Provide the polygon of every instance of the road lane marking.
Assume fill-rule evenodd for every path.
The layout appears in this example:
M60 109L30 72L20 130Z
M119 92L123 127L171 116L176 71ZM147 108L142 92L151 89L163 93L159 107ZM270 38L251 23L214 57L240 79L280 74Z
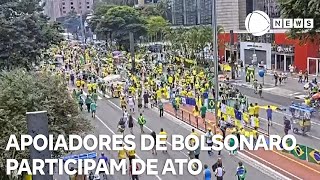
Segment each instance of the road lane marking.
M302 180L302 179L294 175L289 172L278 167L262 159L262 160L276 168L292 176L298 178L296 179ZM110 100L106 100L110 103L116 107L120 110L122 110L121 107L120 107ZM173 118L177 119L177 118L166 112L163 113L166 114L172 117ZM273 123L282 127L284 126L278 123L274 122ZM148 128L145 124L146 129L148 129L151 133L152 131L149 127ZM187 157L189 157L188 155L181 151L179 151ZM313 136L309 136L320 140L320 138ZM281 174L285 179L289 179L291 178L285 177L285 176ZM172 146L172 144L168 142L166 143L171 146ZM133 118L136 122L138 121L137 119L133 117ZM259 118L264 120L266 121L268 120L264 118ZM186 123L182 121L178 119L178 121L183 122L181 123ZM110 96L106 95L104 95L108 98ZM202 133L204 132L200 131L197 128L197 130ZM251 158L247 156L243 154L245 156L248 158ZM271 167L266 166L267 169ZM154 110L157 108L151 108ZM293 159L289 158L287 159L291 160ZM276 171L275 171L275 173L280 173ZM191 127L188 123L187 125ZM188 128L183 127L186 129ZM262 158L257 157L260 159ZM250 154L252 154L251 152ZM261 165L263 165L262 163ZM306 167L308 167L307 165ZM314 171L316 171L315 169Z
M96 118L110 131L113 135L117 134L106 124L105 124L103 120L96 115ZM154 175L158 180L162 180L162 178L158 175ZM136 156L136 157L142 160L138 155L137 153ZM121 142L126 143L124 141Z
M267 175L268 175L270 178L272 174L273 173L277 175L283 179L288 180L290 180L290 178L271 168L252 158L240 152L238 152L238 155L240 155L248 159L248 160L241 158L239 158L239 159L243 160L254 168ZM204 134L204 132L200 130L195 128L183 121L166 112L164 112L164 115L167 116L168 120L170 120L179 124L183 124L185 126L180 126L182 127L190 131L192 130L190 129L195 129L198 133L203 134ZM259 169L258 168L258 167L252 165L251 163L252 162L255 164L263 168L265 170ZM284 172L288 174L290 174L290 173L284 170L281 170ZM158 109L154 108L153 107L153 111L155 111ZM301 179L299 178L299 180L303 180ZM272 178L276 179L275 177ZM250 161L252 161L251 162L247 162ZM238 158L238 156L236 157ZM278 169L280 169L279 167ZM272 173L270 173L271 171ZM268 171L270 172L267 172Z
M123 109L110 100L107 100L108 102L120 110L121 110ZM153 130L148 127L149 126L144 125L145 128L151 132L153 132ZM185 156L189 158L189 154L188 156L185 152L181 151L179 152L181 153ZM172 147L172 144L168 142L166 142L168 145ZM137 123L138 121L134 116L133 118Z
M259 160L264 162L271 166L275 167L275 168L280 170L281 171L282 171L295 178L300 180L304 180L303 179L295 175L294 175L287 171L282 169L282 168L279 167L261 158L254 154L253 154L250 152L246 150L244 150L244 151L257 159L259 159Z
M273 150L275 153L279 155L292 161L306 168L311 170L312 171L316 172L316 173L320 174L320 171L317 170L312 168L313 167L310 167L292 158L286 156L278 152Z

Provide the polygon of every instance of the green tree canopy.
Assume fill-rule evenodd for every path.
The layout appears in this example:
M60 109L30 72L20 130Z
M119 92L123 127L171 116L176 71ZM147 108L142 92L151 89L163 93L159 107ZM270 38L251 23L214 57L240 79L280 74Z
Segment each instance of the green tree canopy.
M0 52L0 69L11 69L17 67L25 67L27 70L32 68L33 64L37 64L41 61L40 56L43 50L48 49L53 44L60 42L62 37L58 34L61 30L59 25L55 23L48 23L48 18L42 14L42 6L39 5L40 0L2 0L0 3Z
M17 69L12 71L0 73L0 132L0 145L1 153L0 164L5 165L5 159L15 159L20 160L29 158L29 153L26 151L15 151L12 149L6 152L5 149L10 135L14 134L18 137L22 134L27 134L26 112L39 111L48 111L49 129L49 133L54 135L56 137L60 134L64 135L77 134L81 134L86 132L91 129L90 122L80 116L77 104L68 91L65 82L62 77L45 73L29 72L22 69ZM0 173L0 180L7 180L11 178L5 175L5 168L1 168ZM65 152L54 152L53 156L59 156Z
M141 36L146 34L146 21L141 15L139 11L131 7L127 6L116 6L108 9L106 13L100 16L100 20L99 18L98 21L95 31L105 34L111 33L112 39L116 40L119 44L120 46L124 46L126 48L124 49L129 49L129 32L133 33L135 37L135 39L137 39Z
M314 28L312 29L291 29L289 33L289 36L294 39L298 39L302 42L300 43L305 43L306 41L319 42L320 38L320 33L319 35L320 27L320 1L318 0L279 0L280 7L282 18L313 18L314 20Z
M154 36L160 34L160 35L166 31L168 30L169 26L168 22L161 16L149 16L147 20L147 29L149 36Z

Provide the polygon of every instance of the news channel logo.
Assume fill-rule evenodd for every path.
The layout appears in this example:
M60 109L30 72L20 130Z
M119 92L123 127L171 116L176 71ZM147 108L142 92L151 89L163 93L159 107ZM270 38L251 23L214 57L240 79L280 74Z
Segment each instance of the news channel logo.
M246 30L254 36L262 36L268 33L271 28L271 22L270 18L265 12L256 10L258 11L253 11L252 13L248 14L245 20L245 24ZM284 19L278 18L276 18L272 20L272 28L275 29L289 29L294 28L303 29L312 29L314 26L314 20L310 18L303 18L305 19L299 18L292 19L288 18Z

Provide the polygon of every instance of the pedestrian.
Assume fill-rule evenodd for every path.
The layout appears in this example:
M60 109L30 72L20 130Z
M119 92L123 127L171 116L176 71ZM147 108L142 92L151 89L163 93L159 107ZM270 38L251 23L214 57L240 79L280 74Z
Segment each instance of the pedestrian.
M258 118L259 116L260 107L259 107L258 103L255 103L254 108L254 116Z
M246 168L244 166L241 161L238 163L237 172L236 170L236 175L238 180L245 180L245 179L247 172Z
M262 84L260 84L258 90L259 97L262 98L262 87L263 89Z
M197 148L194 152L195 159L199 159L199 158L201 151L200 145L199 144Z
M278 76L277 72L274 72L274 73L275 86L277 86L279 76Z
M119 132L123 134L124 134L126 121L125 120L123 117L121 117L118 123L118 132Z
M132 174L132 172L133 168L134 168L132 164L130 164L129 169L129 173L131 176L131 180L139 180L139 179L138 175L134 174ZM140 170L139 169L139 167L137 163L135 169L136 167L136 171Z
M128 128L130 129L130 133L133 134L133 118L131 114L130 114L128 118Z
M213 133L211 132L211 128L208 128L206 135L205 133L206 142L209 148L210 147L211 148L213 144L212 137L213 137ZM211 156L212 154L212 149L208 150L208 155Z
M303 75L302 70L300 70L298 75L299 79L298 82L301 83L302 83Z
M205 125L205 122L206 124L205 120L207 108L204 104L205 103L203 103L200 109L200 111L201 117Z
M156 146L155 144L152 149L152 154L157 155ZM151 135L153 138L156 145L156 133L153 131L151 134Z
M308 82L308 70L306 69L304 73L304 82Z
M219 121L219 125L221 132L222 130L223 140L225 138L226 134L227 125L224 118L222 117Z
M208 169L208 165L205 164L204 167L204 171L203 172L204 176L204 180L211 180L211 172L209 168Z
M137 99L138 107L138 111L141 112L142 104L142 98L139 94Z
M291 130L291 123L289 119L288 120L286 116L284 116L284 129L285 135L288 135L288 131Z
M166 144L167 140L167 134L162 127L160 130L159 136L160 135L166 136L164 138L160 138L160 141L162 141L162 144L159 146L167 148ZM165 152L167 152L167 150L162 151Z
M223 167L222 163L222 159L219 157L216 162L216 163L213 164L212 167L213 172L215 172L218 167Z
M82 111L83 109L84 100L83 99L80 94L78 102L80 110Z
M161 117L163 117L164 109L163 110L164 106L163 108L163 103L160 99L158 105L160 116Z
M90 105L90 109L92 114L92 118L95 118L96 111L97 105L93 100Z
M140 117L138 119L138 124L140 125L141 133L144 133L143 127L146 123L146 121L142 114L143 113L140 113Z
M85 102L87 109L88 113L90 113L90 106L92 102L92 100L88 94L85 100Z
M132 160L135 159L135 153L136 155L135 149L131 149L133 150L127 150L127 156L129 159L129 164L131 165L132 164ZM132 147L132 145L129 145L129 147Z
M273 112L269 104L268 107L266 111L267 115L268 125L271 126L272 126L272 112Z
M148 108L149 99L149 95L146 91L143 96L144 102L144 108Z
M223 180L223 176L225 175L225 170L223 166L221 165L220 167L219 165L215 171L215 175L217 179L218 180Z
M124 144L121 145L122 147L123 148L118 151L118 156L119 164L122 160L126 160L127 156L126 150L124 148Z

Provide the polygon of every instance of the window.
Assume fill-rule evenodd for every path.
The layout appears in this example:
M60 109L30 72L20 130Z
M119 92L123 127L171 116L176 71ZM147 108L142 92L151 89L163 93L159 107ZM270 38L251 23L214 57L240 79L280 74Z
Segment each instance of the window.
M90 4L90 2L87 2L87 4Z
M66 14L66 11L63 11L63 14Z
M79 2L79 5L81 5L81 2Z
M87 9L90 9L90 6L87 6Z
M75 9L73 8L75 7L71 6L71 10Z
M62 9L65 9L65 7L62 7Z
M62 2L62 5L65 5L65 2Z
M72 5L73 5L73 2L69 3Z
M83 7L79 6L79 10L80 9Z

